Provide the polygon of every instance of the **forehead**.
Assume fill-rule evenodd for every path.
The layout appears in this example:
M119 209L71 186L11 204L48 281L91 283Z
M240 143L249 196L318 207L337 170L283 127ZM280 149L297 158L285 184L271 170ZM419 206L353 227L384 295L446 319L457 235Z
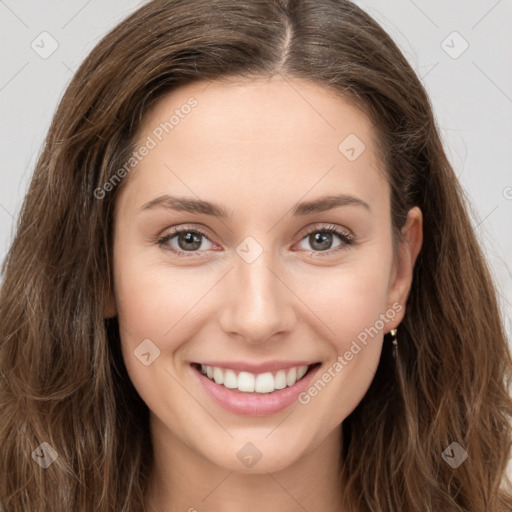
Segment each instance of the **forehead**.
M178 88L167 94L146 112L139 130L139 135L157 130L161 123L170 122L173 139L185 134L184 125L197 136L209 133L208 139L217 141L223 134L232 138L249 138L254 143L286 140L291 142L309 137L315 145L330 146L333 142L333 137L324 137L329 131L335 139L349 130L366 143L370 144L372 125L362 112L330 88L304 79L286 78L276 75L266 79L243 80L227 79L212 81L200 81ZM195 107L188 106L193 102Z
M328 88L305 80L284 78L278 75L269 79L245 80L200 81L178 88L162 97L144 116L138 130L135 147L141 147L151 138L153 148L137 165L128 180L139 183L135 188L140 192L166 188L170 185L188 188L198 195L205 194L213 188L233 194L250 186L254 193L266 194L279 188L282 197L288 191L295 201L309 189L325 192L335 188L342 192L365 196L366 201L373 201L378 190L386 187L382 164L376 157L373 126L365 114Z

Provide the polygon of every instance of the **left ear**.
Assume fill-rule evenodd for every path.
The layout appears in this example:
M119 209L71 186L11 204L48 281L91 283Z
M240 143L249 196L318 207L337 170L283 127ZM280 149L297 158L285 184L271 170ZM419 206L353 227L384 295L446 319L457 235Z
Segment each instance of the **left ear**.
M423 218L420 208L416 206L409 210L406 223L402 230L404 240L400 244L397 256L394 260L388 296L388 307L390 308L395 303L399 303L402 307L393 320L393 325L388 328L396 328L402 320L405 315L406 305L412 282L414 265L421 248L423 239Z

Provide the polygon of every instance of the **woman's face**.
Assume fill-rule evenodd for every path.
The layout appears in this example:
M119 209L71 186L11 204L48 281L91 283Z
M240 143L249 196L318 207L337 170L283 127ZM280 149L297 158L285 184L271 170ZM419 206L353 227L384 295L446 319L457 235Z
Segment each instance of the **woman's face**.
M150 409L153 435L162 443L172 443L217 466L236 471L277 471L299 460L339 433L339 426L366 394L378 365L384 333L397 326L403 317L414 261L421 246L421 211L412 209L404 232L409 242L401 246L398 258L393 258L389 188L376 155L370 123L363 114L322 87L310 82L278 78L244 83L198 82L167 94L144 116L135 146L137 153L116 202L114 253L115 299L108 314L118 314L124 361L133 384Z

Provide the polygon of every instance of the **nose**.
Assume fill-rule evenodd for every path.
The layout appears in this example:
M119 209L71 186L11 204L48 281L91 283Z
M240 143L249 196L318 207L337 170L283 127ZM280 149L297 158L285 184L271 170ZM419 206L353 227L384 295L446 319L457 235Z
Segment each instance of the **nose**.
M248 263L236 255L234 262L235 267L229 274L228 279L224 280L223 300L219 315L220 326L227 335L236 336L248 343L255 344L261 344L273 339L277 335L291 331L296 321L296 314L293 306L297 302L292 290L287 286L286 279L282 268L276 265L268 252L264 251L255 261Z

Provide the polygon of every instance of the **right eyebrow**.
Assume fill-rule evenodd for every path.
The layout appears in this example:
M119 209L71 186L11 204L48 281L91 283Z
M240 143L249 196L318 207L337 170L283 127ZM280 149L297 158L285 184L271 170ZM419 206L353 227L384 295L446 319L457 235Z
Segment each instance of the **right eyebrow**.
M171 196L166 194L154 199L142 205L140 209L144 211L160 206L178 211L183 211L193 213L204 214L222 218L230 217L224 207L207 201L196 199Z

